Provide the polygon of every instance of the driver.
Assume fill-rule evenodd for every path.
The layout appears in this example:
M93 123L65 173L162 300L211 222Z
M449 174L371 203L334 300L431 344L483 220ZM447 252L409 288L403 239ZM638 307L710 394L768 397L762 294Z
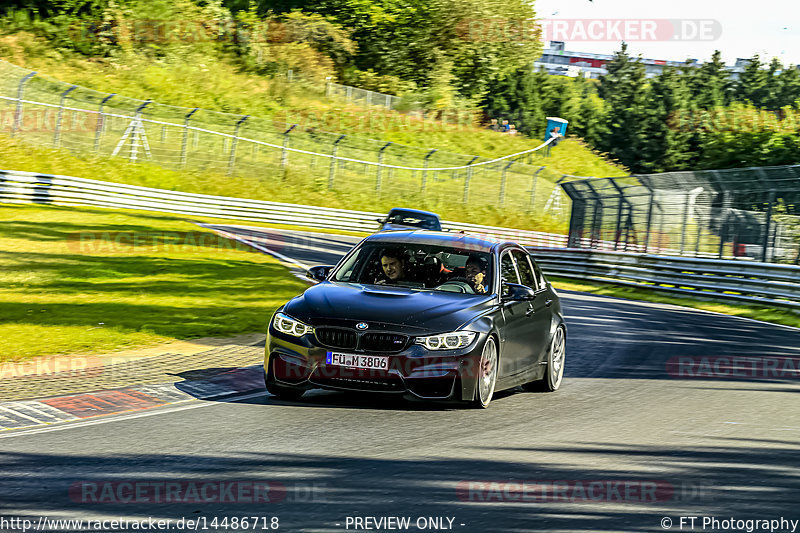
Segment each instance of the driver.
M488 291L487 268L488 266L486 260L477 255L473 254L467 260L465 267L465 276L472 286L476 294L486 294Z
M383 277L375 282L378 284L393 284L406 279L406 271L407 267L405 259L401 251L396 249L383 249L380 254L380 260Z

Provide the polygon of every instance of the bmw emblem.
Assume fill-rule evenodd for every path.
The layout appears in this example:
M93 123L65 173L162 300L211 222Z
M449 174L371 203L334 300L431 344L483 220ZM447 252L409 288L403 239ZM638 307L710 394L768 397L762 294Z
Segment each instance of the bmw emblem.
M367 323L363 322L360 322L356 324L356 328L359 330L365 330L369 327Z

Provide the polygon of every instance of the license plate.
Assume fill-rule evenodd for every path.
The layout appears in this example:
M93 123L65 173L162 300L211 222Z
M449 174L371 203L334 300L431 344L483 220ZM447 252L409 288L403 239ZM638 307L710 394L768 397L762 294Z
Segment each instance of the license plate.
M389 356L379 356L352 354L338 353L330 351L326 353L326 365L341 366L350 368L380 370L388 370L389 366Z

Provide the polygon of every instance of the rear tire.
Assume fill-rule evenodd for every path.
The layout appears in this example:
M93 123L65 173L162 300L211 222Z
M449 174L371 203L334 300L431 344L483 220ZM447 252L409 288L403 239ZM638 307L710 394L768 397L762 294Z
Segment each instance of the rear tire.
M556 330L551 341L547 356L545 373L542 379L522 385L523 389L530 392L552 392L557 390L560 386L563 379L565 356L565 329L562 324Z
M273 396L281 400L292 401L299 400L306 390L293 387L281 385L275 382L272 369L272 364L270 364L268 370L265 374L265 386L267 391Z

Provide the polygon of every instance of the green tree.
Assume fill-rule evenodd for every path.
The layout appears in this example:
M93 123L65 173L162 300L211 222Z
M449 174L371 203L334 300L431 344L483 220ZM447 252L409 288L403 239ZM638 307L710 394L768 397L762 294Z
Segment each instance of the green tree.
M793 65L784 69L777 77L778 81L777 98L777 103L776 108L782 108L786 106L791 106L795 108L800 108L800 69Z
M704 63L699 67L691 67L685 71L688 75L690 86L691 96L697 107L704 109L708 109L721 106L726 104L726 87L730 81L730 75L722 58L720 50L715 50L710 61Z
M643 143L641 128L645 117L645 67L641 62L630 57L627 53L627 44L623 43L620 51L616 52L607 66L608 73L600 78L598 93L606 102L608 107L607 124L608 134L604 136L599 147L633 171L641 171L639 156Z
M682 169L690 157L689 151L689 141L691 134L676 121L675 117L689 108L689 91L685 79L672 68L665 68L660 75L652 79L647 91L647 109L639 130L642 138L639 167L648 172L659 172Z
M452 74L452 84L460 96L474 98L484 93L491 79L503 77L531 63L540 55L542 47L535 24L535 12L531 4L523 0L430 0L423 2L416 0L319 0L302 5L304 11L328 15L352 32L352 38L358 42L358 51L352 60L359 70L371 69L380 75L394 75L423 87L432 86L435 75L438 80L448 77L442 71L447 68ZM270 2L263 0L259 6L271 6Z
M769 81L767 71L761 67L763 66L758 54L755 54L749 61L740 76L738 82L736 89L736 100L743 102L750 101L757 107L761 107L764 101L766 94L766 89Z

